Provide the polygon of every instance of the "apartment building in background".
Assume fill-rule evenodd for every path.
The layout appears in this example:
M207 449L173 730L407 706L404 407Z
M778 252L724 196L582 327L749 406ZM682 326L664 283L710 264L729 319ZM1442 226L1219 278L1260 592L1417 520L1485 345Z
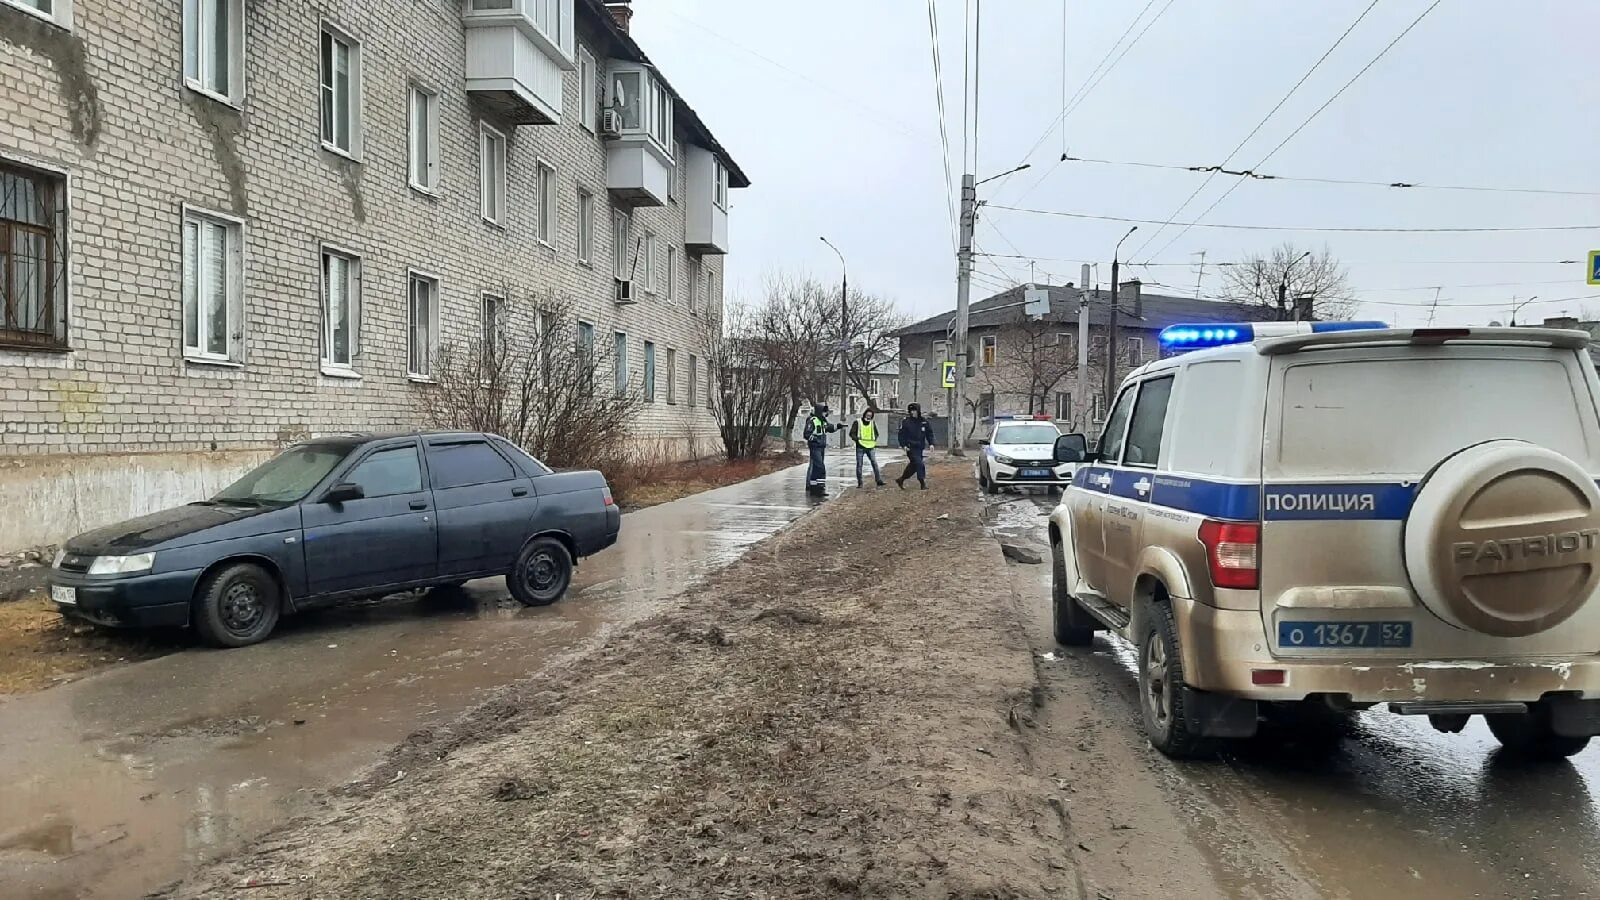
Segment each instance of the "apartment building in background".
M0 311L0 553L55 542L85 528L205 496L283 445L320 433L417 428L442 347L534 315L551 297L575 309L575 340L617 349L622 376L646 397L635 431L685 451L695 435L715 436L697 336L720 308L730 191L750 182L710 130L629 34L629 4L565 0L0 0Z

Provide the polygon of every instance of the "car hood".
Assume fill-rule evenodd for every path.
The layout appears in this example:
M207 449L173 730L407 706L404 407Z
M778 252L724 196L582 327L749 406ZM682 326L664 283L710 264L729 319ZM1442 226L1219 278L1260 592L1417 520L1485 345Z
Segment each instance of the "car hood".
M275 526L281 526L280 515L295 509L228 506L197 503L161 511L83 533L69 540L66 545L69 552L91 555L121 555L175 547L217 539L273 530Z
M1032 444L1030 445L991 445L994 452L1006 456L1034 460L1051 460L1054 456L1054 446L1050 444Z

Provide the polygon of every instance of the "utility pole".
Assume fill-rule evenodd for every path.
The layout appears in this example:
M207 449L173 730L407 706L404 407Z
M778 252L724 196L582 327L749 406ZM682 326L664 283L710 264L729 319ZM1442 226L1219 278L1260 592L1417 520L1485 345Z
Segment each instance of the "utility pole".
M841 252L824 236L820 240L836 253L841 263L842 274L841 281L841 308L839 354L839 379L841 406L840 413L842 419L848 407L847 375L846 370L847 354L849 346L847 298L848 282L847 265ZM842 449L845 445L846 433L842 428L839 433L839 445Z
M969 317L970 281L972 265L972 246L976 212L976 183L974 174L965 173L962 178L956 319L954 336L956 368L955 387L950 412L949 454L953 456L964 456L963 406L966 393L967 346Z
M1080 285L1080 296L1078 316L1077 377L1077 403L1083 410L1074 409L1074 420L1081 418L1085 422L1084 431L1092 424L1092 416L1085 415L1093 408L1089 396L1089 353L1090 265L1084 263L1081 268Z
M1116 369L1120 282L1120 245L1139 228L1136 224L1118 241L1114 250L1111 275L1111 297L1106 362L1103 389L1105 407L1108 416L1117 384Z
M1286 291L1290 273L1295 265L1304 260L1311 255L1311 251L1307 251L1298 258L1286 266L1278 287L1277 303L1280 311L1286 308ZM1297 323L1301 320L1298 297L1294 307L1292 321Z

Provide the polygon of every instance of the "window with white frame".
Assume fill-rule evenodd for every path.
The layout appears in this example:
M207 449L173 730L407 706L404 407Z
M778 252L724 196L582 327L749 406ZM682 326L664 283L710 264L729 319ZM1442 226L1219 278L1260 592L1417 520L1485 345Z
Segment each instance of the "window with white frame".
M505 297L485 292L481 296L481 347L482 357L485 361L496 359L504 340L504 317Z
M1142 365L1144 361L1144 339L1141 337L1128 338L1128 347L1127 351L1129 364L1136 366Z
M579 262L587 264L591 263L593 258L595 202L594 194L581 186L577 191L578 221L577 254Z
M73 0L0 0L11 5L65 28L71 28Z
M705 368L705 389L706 397L705 401L707 409L715 409L714 395L715 387L715 383L714 370L711 361L707 361Z
M997 361L997 337L993 335L981 336L980 353L980 365L984 367L990 367L995 365Z
M323 366L337 370L351 370L358 352L358 346L361 269L361 259L352 253L324 246L322 253Z
M504 135L485 124L480 124L480 207L482 218L496 225L503 224L505 212L507 145Z
M590 323L580 320L576 325L576 343L578 356L581 363L586 364L593 359L594 351L594 326Z
M185 210L183 222L183 353L188 359L225 362L241 362L242 328L242 225L238 220L194 210Z
M644 344L644 364L643 381L644 401L649 402L654 402L656 395L656 373L655 344L647 340Z
M676 293L676 286L678 278L677 247L668 247L666 251L665 282L664 292L665 298L669 303L675 301Z
M537 220L538 238L544 244L553 246L556 239L558 200L556 192L556 170L548 163L541 160L536 165L538 216Z
M712 181L713 199L714 204L720 209L727 210L728 178L728 172L720 157L713 155L713 177Z
M324 146L353 157L359 155L362 136L360 110L361 84L361 62L359 45L353 38L325 23L321 32L321 136Z
M574 0L470 0L466 13L469 18L505 19L509 17L520 19L529 24L538 32L538 40L547 46L546 53L553 50L571 64L574 51ZM572 68L568 64L562 68Z
M698 398L698 358L691 353L688 357L688 368L686 385L687 391L687 404L691 407L696 405Z
M422 191L431 192L438 186L439 156L438 98L435 93L413 85L409 92L409 182L412 187Z
M1056 395L1056 401L1055 418L1060 421L1072 423L1073 411L1073 401L1071 392L1058 392Z
M869 384L870 389L869 398L876 403L882 396L882 383L880 378L875 377L870 379Z
M183 58L185 83L190 87L230 103L236 103L243 95L243 36L244 0L183 0Z
M408 313L408 375L421 379L431 379L434 375L432 366L437 347L439 282L436 278L412 270L409 274Z
M614 277L620 280L630 280L632 276L631 217L623 210L613 210L613 219Z
M670 154L673 150L672 131L672 97L665 87L658 81L651 79L651 101L652 111L650 121L650 133L657 143Z
M670 92L643 65L625 64L613 64L607 91L607 106L617 112L621 135L647 137L656 144L661 154L669 160L673 158L674 145L673 141L674 101Z
M712 317L719 317L721 309L721 298L719 276L714 272L709 272L707 276L707 297L706 310L708 315Z
M669 348L665 350L666 384L665 400L669 404L676 404L676 356L678 352L674 349Z
M703 262L698 259L691 259L688 274L689 278L687 300L691 315L698 315L699 305L701 275L703 268Z
M614 390L617 397L625 396L627 391L629 375L627 365L627 341L626 334L622 332L614 332L614 339L613 353L614 361Z
M579 48L580 124L590 132L596 132L599 100L598 87L598 68L594 56L585 48Z
M657 282L658 266L656 236L652 231L646 230L643 240L643 284L648 292L655 293L658 288Z

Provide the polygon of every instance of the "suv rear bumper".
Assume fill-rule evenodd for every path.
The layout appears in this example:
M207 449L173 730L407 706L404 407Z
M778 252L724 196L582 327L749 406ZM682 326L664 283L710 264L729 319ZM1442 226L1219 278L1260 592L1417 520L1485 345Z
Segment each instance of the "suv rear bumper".
M1381 658L1315 660L1276 658L1269 653L1259 611L1217 609L1194 601L1174 598L1183 652L1185 680L1195 688L1246 698L1268 701L1300 700L1313 695L1342 695L1355 703L1403 701L1538 701L1550 693L1600 699L1600 656L1502 662L1401 660ZM1256 670L1282 671L1282 684L1254 684Z

